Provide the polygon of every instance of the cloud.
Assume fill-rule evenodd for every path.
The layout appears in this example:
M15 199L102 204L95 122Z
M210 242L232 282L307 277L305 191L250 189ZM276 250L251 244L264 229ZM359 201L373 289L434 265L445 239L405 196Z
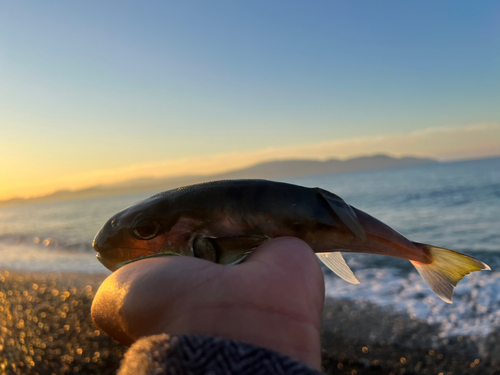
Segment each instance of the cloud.
M468 126L456 127L430 128L413 132L408 134L335 140L319 143L257 150L238 153L236 152L170 160L125 166L120 168L97 170L73 176L69 179L93 181L97 179L110 183L143 177L161 177L194 174L207 175L245 167L264 161L286 159L318 159L339 158L343 159L363 155L382 153L398 156L407 155L430 157L446 160L493 156L500 154L500 126L492 124L481 124Z
M406 134L338 140L312 145L299 146L294 149L304 155L315 155L321 158L335 157L346 158L361 155L380 153L386 153L398 156L407 155L433 157L443 160L478 157L486 157L500 154L500 126L495 124L481 124L457 127L450 127L430 128L413 132Z

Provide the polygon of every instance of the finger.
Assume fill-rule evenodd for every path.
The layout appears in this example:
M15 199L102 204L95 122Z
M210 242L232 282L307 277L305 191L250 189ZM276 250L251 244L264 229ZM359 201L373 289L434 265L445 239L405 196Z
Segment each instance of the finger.
M272 266L279 265L281 269L286 269L287 272L297 272L300 270L310 271L314 273L321 273L321 267L313 251L307 243L295 237L280 237L267 241L256 249L250 256L245 263L247 264L260 263L264 263Z

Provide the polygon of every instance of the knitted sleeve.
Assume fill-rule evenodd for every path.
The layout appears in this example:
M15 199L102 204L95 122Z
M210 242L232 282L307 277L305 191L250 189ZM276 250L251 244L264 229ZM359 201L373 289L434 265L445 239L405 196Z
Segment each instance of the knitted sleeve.
M125 355L117 375L160 375L164 374L187 375L209 374L214 375L257 375L277 374L290 375L294 374L309 375L318 375L322 374L299 361L270 350L241 342L206 336L188 335L171 336L163 334L143 338L134 343Z

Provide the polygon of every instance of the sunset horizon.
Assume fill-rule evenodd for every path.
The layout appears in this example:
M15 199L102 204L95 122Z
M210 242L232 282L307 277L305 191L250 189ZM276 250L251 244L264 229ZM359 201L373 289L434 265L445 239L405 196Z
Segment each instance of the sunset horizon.
M500 154L500 88L497 6L494 2L481 4L430 3L349 3L321 1L312 5L300 2L187 4L152 1L147 7L136 3L65 3L52 8L36 2L26 6L13 2L0 5L0 48L5 51L0 60L0 200L46 195L59 190L72 190L140 178L217 173L271 160L297 158L324 159L376 154L411 155L447 160L487 157Z
M0 201L15 199L28 199L46 196L59 191L76 191L102 185L105 186L145 178L163 178L193 175L208 176L245 168L262 163L283 160L321 160L336 159L343 160L380 154L396 157L411 157L430 158L440 161L447 161L477 159L500 156L500 142L494 139L500 136L500 125L482 124L460 127L431 128L403 135L367 138L342 139L311 144L305 144L286 147L261 149L238 153L236 152L158 161L146 163L125 165L110 169L98 169L64 175L53 174L35 181L31 179L23 186L22 181L16 186L15 181L11 181L11 189L5 184L1 184Z
M301 2L188 4L151 1L147 7L136 3L67 3L51 8L41 2L28 5L12 2L0 5L0 47L4 51L0 63L0 200L40 196L61 190L75 190L139 178L218 173L270 160L346 158L379 153L417 156L448 160L486 157L500 154L500 89L497 6L494 2L481 4L430 3L341 3L321 1L312 6Z

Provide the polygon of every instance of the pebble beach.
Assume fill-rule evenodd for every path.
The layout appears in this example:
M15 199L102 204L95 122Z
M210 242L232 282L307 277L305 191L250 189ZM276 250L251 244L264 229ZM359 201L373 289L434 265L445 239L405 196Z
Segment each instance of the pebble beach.
M114 374L127 348L111 339L93 324L90 315L90 309L94 293L107 275L103 274L67 273L37 273L4 270L0 272L0 374ZM472 374L500 374L500 337L493 333L486 337L460 336L436 340L436 326L380 307L367 301L360 304L350 300L328 298L325 304L322 343L323 371L328 374L347 374L351 375L372 374L438 374L449 375Z
M95 292L106 275L99 274L59 273L39 273L2 271L0 275L0 374L114 374L126 348L107 336L93 324L90 315L90 308Z

